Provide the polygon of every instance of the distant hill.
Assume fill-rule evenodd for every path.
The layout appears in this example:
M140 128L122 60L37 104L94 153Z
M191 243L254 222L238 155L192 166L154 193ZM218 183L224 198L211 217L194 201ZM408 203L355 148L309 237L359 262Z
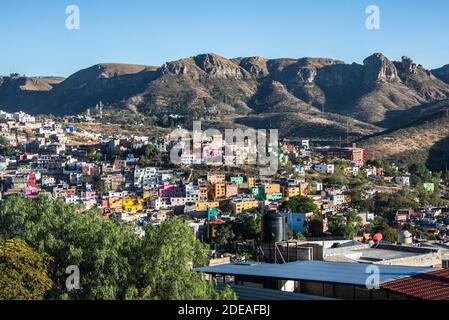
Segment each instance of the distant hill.
M186 123L196 119L217 123L225 119L233 119L240 124L263 127L269 122L285 129L284 135L346 135L348 131L361 135L371 134L396 127L399 119L404 123L414 116L409 110L421 108L449 98L449 84L445 83L445 67L430 72L406 57L399 61L391 61L381 53L374 54L364 60L363 64L347 64L342 61L328 58L268 59L261 57L245 57L229 59L210 53L167 63L160 67L123 64L101 64L79 71L66 79L45 77L39 78L0 77L0 107L8 111L22 110L30 113L75 114L94 106L100 102L112 110L125 110L155 117L161 117L168 114L184 115Z
M432 170L445 170L447 164L449 168L449 126L447 126L449 119L449 101L444 101L429 107L429 110L420 112L416 109L413 121L396 129L389 130L363 139L360 144L368 149L369 157L373 159L378 159L391 160L403 165L409 165L415 163L426 163Z
M448 84L449 84L449 64L437 69L432 70L432 73L438 78Z

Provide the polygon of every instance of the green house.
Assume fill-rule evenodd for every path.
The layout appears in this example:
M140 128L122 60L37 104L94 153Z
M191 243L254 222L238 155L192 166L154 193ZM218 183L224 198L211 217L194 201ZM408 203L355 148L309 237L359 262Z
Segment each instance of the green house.
M207 210L208 216L208 221L210 221L216 219L218 215L218 212L216 208L208 208L208 212Z
M236 184L243 184L244 179L243 176L239 176L235 177L231 177L230 179L231 183Z
M262 186L255 186L257 187L253 187L252 190L253 195L256 200L264 200L265 198L265 194L264 187Z
M282 193L273 193L271 194L267 194L266 196L266 200L271 201L279 201L283 199L283 197Z
M423 186L424 189L429 192L434 192L435 190L435 184L433 183L424 183Z

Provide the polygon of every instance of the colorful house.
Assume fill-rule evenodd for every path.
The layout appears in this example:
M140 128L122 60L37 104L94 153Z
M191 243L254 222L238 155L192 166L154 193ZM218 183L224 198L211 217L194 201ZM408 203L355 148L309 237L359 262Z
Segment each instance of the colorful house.
M143 210L144 208L144 203L143 199L139 198L127 198L122 201L123 210L127 212L138 212Z
M264 187L260 186L255 186L257 187L253 187L252 190L253 196L258 200L264 200L265 198L265 194Z
M231 202L231 207L234 214L240 214L246 211L259 208L259 202L255 200L249 199L236 199Z
M271 193L266 195L266 200L271 201L279 201L283 199L283 194L279 192L280 193Z
M255 185L256 181L254 177L247 177L247 180L248 188L253 188Z
M196 202L195 207L196 211L199 212L206 212L208 209L213 208L218 208L219 206L219 202L214 202L202 201L198 201L200 202Z
M159 188L159 196L163 198L168 198L172 197L174 192L175 186L167 182L166 182L161 186Z
M230 182L234 184L243 184L244 180L243 176L239 176L235 177L232 177L230 178Z
M264 191L266 195L274 193L279 193L281 192L281 188L280 184L265 184L264 187Z
M24 194L25 198L30 199L36 199L38 197L40 190L34 187L30 187L30 186L25 189L25 193Z

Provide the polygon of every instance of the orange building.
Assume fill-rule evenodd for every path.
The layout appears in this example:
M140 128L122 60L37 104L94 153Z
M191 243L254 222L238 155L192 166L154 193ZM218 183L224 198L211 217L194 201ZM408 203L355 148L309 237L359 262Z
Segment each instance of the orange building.
M216 183L218 184L214 184L212 190L212 197L215 199L221 199L226 197L226 184L224 183Z
M199 200L204 201L208 200L208 196L209 186L207 185L201 185L199 189Z
M253 188L255 186L256 182L254 177L248 177L247 180L248 188Z
M281 193L281 188L280 184L265 184L264 186L264 190L265 194Z
M121 198L119 197L110 197L108 200L108 204L110 209L113 210L121 211L123 206L123 202Z
M211 208L218 208L219 206L219 202L204 202L198 201L200 202L196 202L195 207L197 212L204 212Z

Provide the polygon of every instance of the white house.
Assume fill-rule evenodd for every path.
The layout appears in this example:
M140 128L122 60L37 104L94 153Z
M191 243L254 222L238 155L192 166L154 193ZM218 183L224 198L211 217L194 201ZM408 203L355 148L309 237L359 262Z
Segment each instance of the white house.
M332 195L331 198L333 205L342 205L346 202L345 199L345 195L343 194L335 194L337 195Z
M402 186L410 186L411 182L410 181L410 177L408 176L397 176L399 177L395 177L395 183Z
M332 164L318 164L314 166L314 170L322 174L334 174L335 170L335 166Z

